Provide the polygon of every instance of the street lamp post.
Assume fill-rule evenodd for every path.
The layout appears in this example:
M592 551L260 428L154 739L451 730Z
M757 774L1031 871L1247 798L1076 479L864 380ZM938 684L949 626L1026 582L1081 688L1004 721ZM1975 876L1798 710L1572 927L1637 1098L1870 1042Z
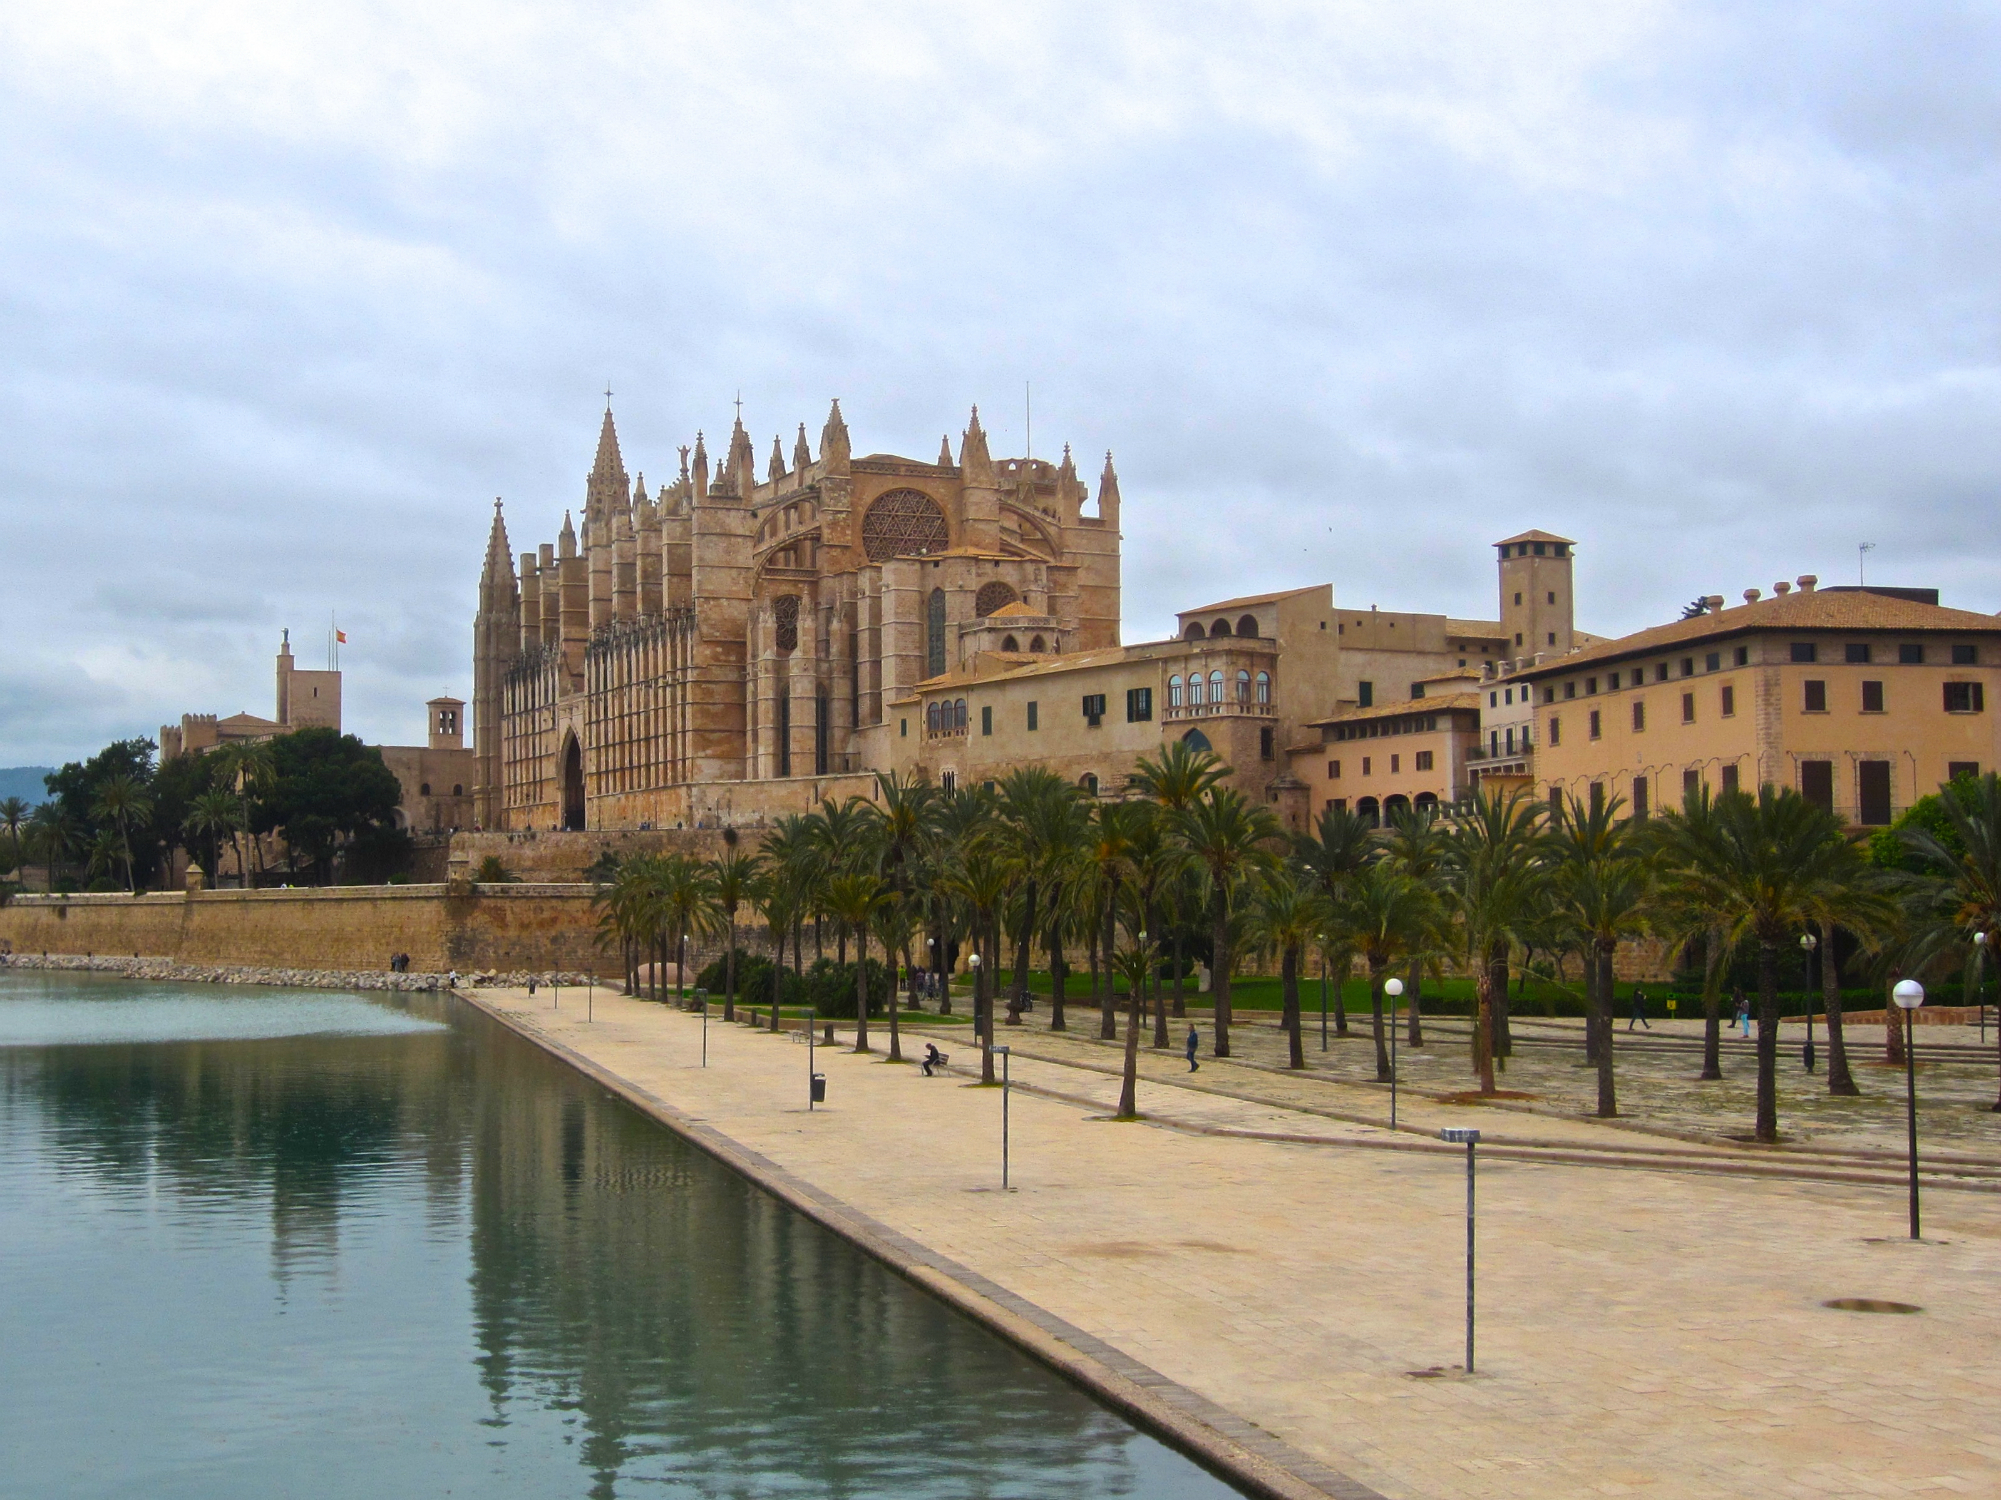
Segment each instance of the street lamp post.
M1980 1044L1984 1047L1985 1037L1984 962L1989 935L1983 930L1974 933L1976 1002L1978 1013L1979 1037Z
M982 992L979 973L981 965L981 955L976 951L969 956L969 966L972 972L973 990L973 1004L976 1035L986 1040L986 1030L987 1022L986 1013L982 1005Z
M1465 1348L1464 1368L1469 1376L1475 1369L1475 1149L1481 1137L1478 1129L1463 1127L1447 1127L1440 1131L1441 1139L1454 1144L1463 1143L1466 1147L1466 1249L1465 1264L1466 1286Z
M1010 1102L1011 1080L1011 1047L999 1046L993 1049L1001 1057L1003 1068L1002 1095L1002 1145L1003 1191L1010 1190Z
M1329 1043L1328 1022L1329 1004L1327 934L1320 934L1321 952L1321 1029L1320 1047L1323 1052L1328 1050Z
M1808 982L1809 988L1809 1003L1806 1039L1803 1051L1803 1061L1806 1071L1813 1072L1815 1068L1816 1056L1813 1036L1814 1010L1813 978L1811 961L1818 945L1816 936L1810 932L1802 935L1800 945L1809 962Z
M1922 984L1906 978L1895 985L1892 998L1903 1013L1907 1078L1907 1122L1909 1173L1909 1234L1912 1241L1920 1238L1920 1206L1918 1172L1917 1119L1915 1095L1914 1031L1915 1011L1924 1004L1925 994Z
M702 1018L701 1051L701 1066L706 1069L708 1048L708 1015L709 1009L707 991L699 986L695 992L695 1000L700 1009Z
M1403 992L1403 985L1400 979L1392 977L1385 983L1384 991L1393 1004L1390 1027L1390 1082L1391 1086L1390 1129L1397 1129L1398 1070L1397 1065L1397 1002Z
M935 977L937 970L937 942L935 937L927 937L926 942L929 952L927 958L927 972Z

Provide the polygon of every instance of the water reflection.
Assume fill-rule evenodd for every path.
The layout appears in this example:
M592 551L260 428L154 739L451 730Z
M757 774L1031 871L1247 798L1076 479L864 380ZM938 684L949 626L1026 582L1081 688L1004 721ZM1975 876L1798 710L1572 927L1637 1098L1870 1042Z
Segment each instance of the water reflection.
M494 1024L447 1001L418 997L368 1007L404 1023L392 1034L0 1047L0 1289L9 1308L38 1308L38 1337L0 1342L0 1436L24 1493L629 1495L1222 1496L1235 1493ZM112 986L34 979L35 1003L87 1010L121 998ZM0 975L0 1014L23 992Z

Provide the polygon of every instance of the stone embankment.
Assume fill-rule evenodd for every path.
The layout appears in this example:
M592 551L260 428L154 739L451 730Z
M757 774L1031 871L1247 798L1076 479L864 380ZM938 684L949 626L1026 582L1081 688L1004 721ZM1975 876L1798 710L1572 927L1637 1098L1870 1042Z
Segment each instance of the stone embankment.
M293 988L430 992L445 989L448 976L444 973L187 964L164 958L99 956L0 954L0 969L77 971L113 974L138 980L259 985ZM525 987L532 977L538 985L583 986L591 980L584 972L539 973L483 971L458 975L460 987Z

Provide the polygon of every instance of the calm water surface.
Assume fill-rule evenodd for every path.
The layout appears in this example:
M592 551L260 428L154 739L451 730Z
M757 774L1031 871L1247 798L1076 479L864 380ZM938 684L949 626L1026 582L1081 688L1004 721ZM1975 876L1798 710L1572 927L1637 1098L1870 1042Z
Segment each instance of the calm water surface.
M1221 1500L1236 1492L469 1008L434 997L353 997L16 973L0 977L0 1495L38 1497L509 1496L1121 1496Z

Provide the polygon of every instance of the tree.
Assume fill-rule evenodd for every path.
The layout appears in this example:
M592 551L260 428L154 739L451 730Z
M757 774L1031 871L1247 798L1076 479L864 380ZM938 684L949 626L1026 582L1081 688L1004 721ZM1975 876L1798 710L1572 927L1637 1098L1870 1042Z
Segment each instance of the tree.
M1446 840L1442 823L1432 806L1398 810L1391 815L1388 833L1382 842L1383 855L1393 861L1402 872L1436 891L1445 862ZM1405 978L1408 1002L1408 1044L1415 1048L1424 1046L1421 1016L1421 967L1413 962Z
M92 810L93 817L101 822L109 822L116 830L125 871L127 890L135 889L130 831L133 823L150 819L152 803L144 782L126 773L118 773L104 779L99 785L97 800Z
M1153 801L1172 821L1228 776L1230 770L1211 750L1193 751L1185 740L1169 743L1157 759L1141 757L1128 781L1128 789ZM1185 1015L1184 979L1186 967L1186 935L1182 921L1181 898L1193 881L1173 883L1165 893L1175 907L1172 973L1173 992L1172 1013L1177 1019Z
M1437 949L1441 933L1441 912L1435 893L1385 860L1376 860L1363 867L1348 881L1334 913L1334 923L1368 967L1371 992L1372 1022L1378 1081L1388 1081L1391 1075L1384 1025L1384 984L1393 967L1422 959Z
M1101 802L1093 812L1083 856L1091 877L1091 916L1098 947L1108 969L1101 1001L1100 1039L1110 1040L1116 1038L1115 995L1108 971L1116 948L1115 922L1122 888L1132 873L1132 857L1136 839L1151 810L1142 803Z
M251 884L245 861L244 838L249 837L262 870L262 845L255 832L251 812L252 801L270 791L276 776L276 764L270 741L228 741L206 757L212 762L214 783L233 792L238 801L237 848L239 867L239 885L246 888Z
M1118 953L1111 964L1115 972L1126 978L1128 989L1128 1020L1123 1059L1121 1097L1115 1118L1122 1120L1137 1119L1136 1096L1138 1041L1147 977L1158 972L1159 949L1150 939L1143 941L1136 937L1129 946Z
M0 800L0 826L4 826L7 835L8 851L14 865L19 865L23 856L23 845L21 831L32 811L26 800L18 796L10 796Z
M723 1017L726 1023L735 1021L736 966L737 954L737 915L742 906L749 902L758 877L759 861L755 856L745 853L732 846L708 865L709 880L717 913L727 929L725 948L725 997Z
M1320 815L1312 833L1294 835L1292 860L1316 883L1330 910L1341 900L1348 878L1376 855L1377 845L1374 829L1359 815L1344 808L1327 807ZM1353 960L1353 950L1322 941L1323 983L1326 968L1335 958L1336 1032L1345 1036L1349 1030L1343 994Z
M1213 960L1214 1056L1230 1057L1232 933L1237 895L1249 877L1269 868L1275 860L1270 848L1283 836L1274 817L1266 806L1250 801L1234 788L1211 786L1199 799L1172 818L1177 837L1203 873L1212 927Z
M383 763L379 751L331 728L311 727L293 731L270 742L273 773L268 791L258 799L253 815L258 827L279 832L284 839L289 868L303 859L309 871L328 884L332 881L335 859L343 844L366 830L392 825L401 794L399 781Z
M1547 878L1540 854L1541 808L1517 791L1499 797L1479 788L1462 804L1446 836L1442 886L1446 907L1455 920L1464 960L1475 981L1476 1005L1472 1028L1472 1063L1482 1094L1496 1093L1497 1021L1504 1001L1509 954L1546 911Z
M1769 1143L1777 1141L1776 1064L1778 1029L1778 953L1805 927L1816 924L1827 903L1863 881L1864 858L1832 815L1791 789L1766 785L1755 796L1729 792L1715 801L1715 827L1710 839L1674 844L1675 878L1685 886L1687 896L1716 911L1730 941L1749 940L1757 944L1759 1009L1756 1139Z
M45 863L48 873L48 886L51 891L59 890L62 861L79 848L80 827L58 801L50 801L40 805L31 816L28 827L30 843Z
M867 940L871 925L889 896L877 874L872 870L852 870L835 875L825 882L823 897L827 909L841 927L843 934L853 934L856 946L854 970L857 994L857 1034L854 1052L871 1053L868 1030L866 980Z
M1584 979L1589 1013L1587 1050L1597 1067L1597 1114L1608 1119L1617 1115L1614 1063L1614 958L1618 943L1645 930L1652 893L1652 875L1635 824L1618 816L1625 803L1618 796L1586 806L1573 796L1563 803L1548 836L1554 871L1553 887L1557 908L1585 951Z
M1002 781L999 793L1001 811L1008 837L1009 857L1021 876L1021 903L1016 938L1012 996L1009 1005L1009 1024L1020 1025L1020 1014L1029 1005L1029 981L1033 941L1044 922L1044 905L1064 860L1070 857L1077 839L1079 812L1076 789L1065 779L1041 766L1014 769Z
M1987 932L1990 945L2001 939L2001 778L1991 772L1975 781L1954 782L1940 798L1951 834L1921 825L1905 827L1901 836L1909 850L1922 864L1940 872L1912 888L1913 934L1900 960L1908 970L1951 968L1975 952L1972 934ZM2001 1113L2000 1095L1992 1109Z
M185 821L186 832L192 837L205 841L208 852L205 869L212 883L219 871L223 841L233 835L238 825L239 810L236 798L227 791L219 788L202 792L193 799Z
M1283 1025L1289 1039L1289 1067L1304 1070L1306 1063L1302 1034L1299 983L1301 956L1323 934L1333 914L1320 888L1289 868L1282 867L1266 872L1255 888L1249 910L1251 940L1280 958L1283 1005Z

